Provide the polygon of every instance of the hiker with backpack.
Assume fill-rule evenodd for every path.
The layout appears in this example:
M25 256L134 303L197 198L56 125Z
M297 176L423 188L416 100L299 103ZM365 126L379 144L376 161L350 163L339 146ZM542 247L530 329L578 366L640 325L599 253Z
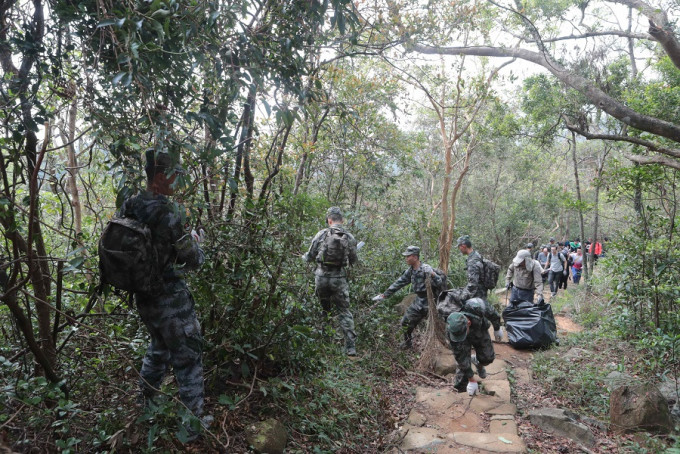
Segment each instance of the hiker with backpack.
M475 364L479 378L483 379L487 377L485 366L491 364L495 358L495 351L489 333L489 327L493 326L495 332L500 332L500 317L493 307L481 298L472 298L465 302L460 311L451 313L446 320L446 334L457 364L457 370L453 384L454 388L459 392L464 392L467 388L469 395L474 395L478 387L477 382L472 380L474 374L471 365ZM473 347L476 355L470 355Z
M551 247L551 251L546 262L544 270L548 270L548 284L549 282L552 297L556 296L560 283L564 276L566 276L568 272L566 266L566 259L562 253L563 252L558 252L556 244Z
M124 201L119 211L119 217L131 218L148 226L151 233L152 252L155 256L159 279L152 288L134 292L135 303L141 319L148 329L151 339L140 370L140 381L143 404L149 406L171 365L178 383L180 400L206 427L212 419L209 415L202 418L204 402L204 382L202 360L203 339L195 310L195 303L185 281L186 271L198 269L204 263L204 254L199 245L204 233L185 232L183 215L185 209L167 198L174 193L174 183L177 176L182 170L178 162L167 153L149 149L146 153L147 190L141 192ZM199 436L187 422L184 426L188 433L188 441ZM138 269L139 274L155 274L151 263L148 269Z
M435 290L446 286L445 278L437 274L433 268L429 265L420 261L420 248L415 246L408 246L402 254L409 267L385 292L374 297L373 301L380 301L390 296L408 284L412 284L412 291L417 295L412 304L408 307L401 321L401 325L405 327L404 340L400 346L404 349L409 349L413 347L412 342L412 333L420 322L427 317L428 313L427 285L426 282L429 275L431 279L431 286L436 299L439 292Z
M325 317L330 313L335 312L338 324L343 333L345 345L345 353L349 356L356 356L356 335L353 316L349 309L350 302L349 287L347 276L347 267L358 262L357 249L357 243L355 239L343 226L343 216L339 207L331 207L327 210L326 221L329 227L319 231L313 239L308 251L302 258L307 262L315 262L317 266L315 272L315 282L316 294L320 301Z
M517 252L516 256L508 268L505 279L506 283L506 288L511 290L510 303L521 301L527 301L533 303L535 292L539 295L539 300L543 298L543 290L544 286L542 276L542 268L540 264L537 260L532 259L530 252L526 249L522 249Z
M572 264L571 269L573 282L577 285L579 284L582 273L583 260L583 256L581 247L577 247L576 252L571 253Z

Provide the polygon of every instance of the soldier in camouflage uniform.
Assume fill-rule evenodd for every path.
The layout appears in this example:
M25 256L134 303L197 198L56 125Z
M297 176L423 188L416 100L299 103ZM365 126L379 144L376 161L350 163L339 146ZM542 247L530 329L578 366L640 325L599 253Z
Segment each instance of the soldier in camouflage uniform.
M183 222L184 209L166 198L174 193L173 184L180 170L168 154L150 149L146 153L147 190L125 200L118 215L136 219L148 225L152 233L152 242L157 252L163 281L162 291L157 294L135 293L136 307L150 334L151 340L146 353L140 373L140 384L145 404L150 403L155 391L159 388L168 369L172 366L178 385L181 400L191 412L198 417L202 416L204 401L204 385L202 361L203 340L195 309L195 304L184 278L186 272L200 267L204 261L204 255L198 244L204 234L185 233ZM203 417L204 423L210 417Z
M464 255L467 255L466 263L467 279L467 286L460 288L447 291L453 295L456 299L462 303L471 298L481 298L485 300L487 297L487 289L482 285L481 280L483 269L483 264L481 255L472 248L470 237L466 234L457 239L458 250Z
M402 348L412 348L412 334L416 327L428 314L428 306L426 282L427 276L431 275L431 285L433 288L442 284L440 276L436 274L431 266L421 262L419 258L420 248L413 246L409 246L402 254L405 258L406 262L410 267L383 293L377 296L373 299L378 301L390 296L408 284L412 284L412 291L416 294L416 298L406 311L402 319L401 323L406 329L404 336L404 340L401 345Z
M471 364L475 364L480 378L487 378L485 366L493 362L495 354L492 342L488 332L489 328L492 324L496 335L500 332L500 317L493 307L480 298L473 298L466 301L460 312L454 312L447 317L447 337L457 363L457 371L454 381L454 388L462 393L466 388L469 381L474 375ZM471 356L471 348L475 348L476 356Z
M343 228L343 216L339 207L330 207L327 212L326 220L329 227L318 232L313 239L308 251L302 257L305 262L317 262L315 274L315 283L316 293L320 301L325 316L334 311L338 325L342 331L345 343L345 351L348 356L356 356L356 337L353 316L349 309L350 302L349 287L347 276L347 266L356 264L358 260L357 251L357 243L354 237ZM319 253L323 243L332 228L341 229L348 237L347 263L340 266L333 266L322 263Z

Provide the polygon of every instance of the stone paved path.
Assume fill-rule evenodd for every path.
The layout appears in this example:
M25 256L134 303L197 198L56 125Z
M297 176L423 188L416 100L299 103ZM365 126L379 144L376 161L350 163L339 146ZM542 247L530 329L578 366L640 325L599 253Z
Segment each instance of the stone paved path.
M483 380L475 376L480 385L481 393L471 397L466 393L459 393L451 386L452 374L447 383L439 387L420 387L416 389L415 402L407 421L400 429L401 443L399 447L403 452L444 454L453 453L520 453L526 451L526 446L517 433L517 425L515 421L516 407L511 401L511 387L508 378L508 370L518 380L531 380L524 364L528 364L531 354L514 350L505 343L493 343L496 351L496 360L487 367L487 378ZM451 351L442 347L439 357L438 363L453 363L453 356Z
M530 372L531 352L515 350L508 344L506 334L503 342L494 344L496 359L487 369L487 378L482 380L476 375L474 379L480 383L480 393L472 397L465 393L458 393L452 386L455 361L450 350L442 347L437 359L436 369L447 375L448 381L437 387L420 387L416 389L415 402L406 422L399 430L400 452L445 454L454 453L473 454L496 453L526 453L526 446L518 433L516 419L517 409L512 400L509 375L516 384L530 383L532 379ZM581 330L569 318L557 314L558 339L570 332ZM493 339L492 327L489 332Z

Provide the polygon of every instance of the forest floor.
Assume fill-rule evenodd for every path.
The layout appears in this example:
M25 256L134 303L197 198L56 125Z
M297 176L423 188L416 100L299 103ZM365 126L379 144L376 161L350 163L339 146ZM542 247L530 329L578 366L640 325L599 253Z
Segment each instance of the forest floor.
M595 436L596 445L587 447L569 439L545 432L530 422L529 411L541 408L570 408L570 403L557 396L547 385L535 380L532 376L533 351L515 350L507 341L507 336L503 342L494 342L496 361L487 367L488 378L482 380L475 376L480 383L480 393L472 397L465 393L459 393L452 387L453 373L443 377L403 370L395 378L391 391L391 410L395 426L387 452L436 453L443 454L454 453L523 452L546 453L604 453L619 452L621 438L606 430L606 425L593 418L588 426ZM558 339L566 339L569 335L582 331L582 327L571 319L568 309L555 315L558 331ZM442 347L440 361L453 360L451 351ZM551 348L550 354L560 355L566 353L570 347L558 347Z

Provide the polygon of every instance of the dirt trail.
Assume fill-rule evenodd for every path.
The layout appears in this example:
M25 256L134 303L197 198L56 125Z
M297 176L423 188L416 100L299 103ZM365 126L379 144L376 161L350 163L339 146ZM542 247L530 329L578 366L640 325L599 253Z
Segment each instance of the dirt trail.
M399 428L399 448L402 452L447 454L451 453L476 454L491 453L517 453L526 452L526 445L518 434L517 423L517 408L511 401L511 387L508 374L512 375L514 382L518 385L531 383L530 365L532 357L532 352L516 350L509 345L506 337L502 343L494 342L496 360L487 367L487 379L474 378L480 383L480 393L474 396L457 392L452 386L452 378L438 386L417 387L414 405L405 424ZM558 327L558 336L580 331L580 327L565 316L559 315L555 317ZM443 347L437 360L444 363L452 361L452 353Z

